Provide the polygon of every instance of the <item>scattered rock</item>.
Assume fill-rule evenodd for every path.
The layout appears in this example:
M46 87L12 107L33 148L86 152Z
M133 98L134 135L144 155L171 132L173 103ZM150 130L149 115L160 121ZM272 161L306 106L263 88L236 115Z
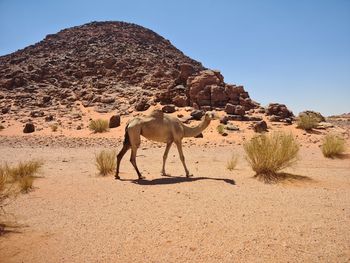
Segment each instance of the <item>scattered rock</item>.
M48 122L53 121L54 120L54 116L50 114L46 116L45 117L45 121Z
M281 117L276 115L271 115L269 118L270 121L273 122L280 122L281 121Z
M109 124L109 128L115 128L120 126L120 122L121 120L120 115L114 115L110 117Z
M321 113L309 110L305 111L304 111L298 114L300 115L298 116L307 115L314 118L318 120L318 122L325 122L326 120L325 118Z
M232 124L229 124L225 126L226 130L233 131L237 131L240 129L238 127Z
M176 105L171 104L167 104L169 105L166 105L162 107L162 111L166 113L172 113L176 111L175 106Z
M227 115L224 115L220 117L220 123L224 124L225 125L228 123L229 119Z
M23 133L31 133L35 131L35 127L33 123L29 122L30 123L26 123L24 129L23 128Z
M289 118L293 118L294 116L294 114L283 104L274 103L270 103L267 108L266 110L266 114L270 116L278 116L279 118L278 122L279 121L282 119Z
M193 111L192 111L190 115L194 118L193 119L197 120L201 120L201 119L204 114L205 113L201 110L195 110Z
M254 131L258 133L265 132L267 131L267 124L266 122L262 120L263 121L260 121L254 124L253 127Z
M325 122L320 122L319 124L318 122L316 129L325 129L332 128L335 126L331 123Z
M138 111L143 111L147 110L150 106L150 104L149 104L147 99L146 98L142 98L136 103L135 108L135 110Z
M30 116L35 118L38 117L43 117L45 115L44 111L38 110L34 111L33 110L30 114Z

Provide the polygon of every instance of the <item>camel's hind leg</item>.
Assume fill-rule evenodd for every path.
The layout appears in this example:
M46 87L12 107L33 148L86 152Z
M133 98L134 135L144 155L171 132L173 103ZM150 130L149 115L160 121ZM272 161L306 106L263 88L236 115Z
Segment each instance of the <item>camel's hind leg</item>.
M185 158L183 154L182 146L182 142L180 141L176 142L175 142L178 149L179 154L180 158L181 161L184 167L186 175L186 177L190 177L192 176L189 172L186 166L185 162Z
M137 148L139 147L135 146L132 146L131 149L131 154L130 161L135 169L138 175L139 179L143 179L146 177L142 176L142 175L139 170L136 163L136 158Z
M119 153L118 153L117 157L117 161L116 170L115 179L120 179L119 174L119 170L121 161L126 152L130 149L130 145L126 143L124 143L123 147Z
M163 164L161 174L162 176L166 176L165 167L165 165L168 154L169 151L173 142L171 141L172 142L167 142L166 148L163 156Z

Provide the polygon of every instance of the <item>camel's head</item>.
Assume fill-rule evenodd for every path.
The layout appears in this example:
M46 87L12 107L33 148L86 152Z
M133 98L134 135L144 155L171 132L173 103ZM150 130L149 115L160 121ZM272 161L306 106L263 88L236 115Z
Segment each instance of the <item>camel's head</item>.
M206 120L212 120L217 118L216 112L214 111L207 111L204 116Z

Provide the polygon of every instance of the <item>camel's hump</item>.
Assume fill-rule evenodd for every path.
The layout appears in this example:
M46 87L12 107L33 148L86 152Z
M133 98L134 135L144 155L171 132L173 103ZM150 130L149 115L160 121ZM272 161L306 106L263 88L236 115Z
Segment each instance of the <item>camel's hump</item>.
M149 116L156 118L163 118L164 116L164 115L163 111L159 109L156 109L152 111Z

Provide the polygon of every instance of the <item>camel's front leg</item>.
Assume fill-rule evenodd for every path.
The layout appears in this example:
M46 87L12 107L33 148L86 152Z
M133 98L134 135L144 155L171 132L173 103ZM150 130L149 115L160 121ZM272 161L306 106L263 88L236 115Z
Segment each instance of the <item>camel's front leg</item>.
M173 142L171 141L172 142L167 142L166 148L163 156L163 164L161 174L162 176L166 176L165 168L165 164L167 159L168 153L170 149Z
M182 142L180 141L181 142L176 142L176 146L177 146L180 158L181 161L184 167L186 175L186 177L190 177L194 175L190 174L186 166L185 162L185 158L183 154L182 146Z

